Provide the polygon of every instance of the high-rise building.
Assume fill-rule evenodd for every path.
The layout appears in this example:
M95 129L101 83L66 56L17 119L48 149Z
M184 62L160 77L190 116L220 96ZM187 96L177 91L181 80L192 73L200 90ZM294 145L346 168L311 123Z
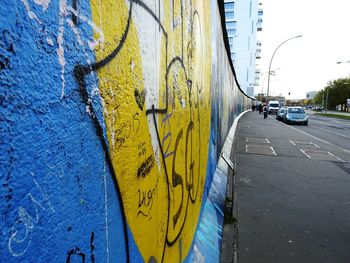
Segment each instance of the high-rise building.
M260 59L261 47L261 42L257 40L257 33L262 30L262 20L263 12L261 4L259 4L259 0L224 0L226 27L230 49L230 53L240 87L250 96L254 96L254 87L258 85L259 81L260 71L257 66L257 59Z

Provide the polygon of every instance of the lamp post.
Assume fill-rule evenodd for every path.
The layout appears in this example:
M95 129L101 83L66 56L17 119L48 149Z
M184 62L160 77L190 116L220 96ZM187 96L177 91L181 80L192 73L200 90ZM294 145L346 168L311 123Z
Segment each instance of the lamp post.
M269 68L268 80L267 93L267 97L269 97L269 93L270 77L271 67L274 56L279 48L284 44L289 41L293 39L299 38L303 36L301 35L299 35L288 39L284 41L280 44L278 45L273 54L270 61Z
M263 79L261 90L262 95L263 94L264 84L267 77L267 74L269 74L273 76L277 75L276 74L276 71L279 70L281 70L281 68L275 68L277 69L273 69L269 71L263 72L265 73L260 73L261 75L265 75Z
M350 60L346 61L338 61L337 64L348 63L350 63Z

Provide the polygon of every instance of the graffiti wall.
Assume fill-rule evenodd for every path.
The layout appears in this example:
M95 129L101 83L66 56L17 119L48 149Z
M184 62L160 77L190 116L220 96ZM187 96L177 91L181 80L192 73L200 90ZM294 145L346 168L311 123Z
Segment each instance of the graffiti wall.
M0 262L178 262L205 259L212 249L218 257L222 210L211 197L219 155L226 137L235 117L250 106L250 99L241 92L237 85L227 57L218 5L216 1L188 0L111 0L107 1L95 0L14 0L0 3L0 196ZM208 240L219 240L214 246ZM214 237L207 230L214 228Z

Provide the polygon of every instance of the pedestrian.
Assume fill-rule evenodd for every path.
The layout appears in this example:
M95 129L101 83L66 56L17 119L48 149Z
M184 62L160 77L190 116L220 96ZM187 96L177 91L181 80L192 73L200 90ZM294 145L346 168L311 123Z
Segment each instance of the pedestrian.
M268 107L265 105L262 110L263 111L264 119L266 119L268 115Z
M261 102L258 106L259 115L260 114L262 113L262 107L263 109Z

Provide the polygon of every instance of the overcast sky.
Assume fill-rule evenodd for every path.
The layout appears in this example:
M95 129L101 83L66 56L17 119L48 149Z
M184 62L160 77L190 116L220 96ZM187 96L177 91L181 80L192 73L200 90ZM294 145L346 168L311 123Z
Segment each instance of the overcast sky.
M302 34L303 37L291 40L281 46L275 55L272 64L271 70L275 70L275 76L271 76L270 83L270 95L282 95L288 98L304 98L307 91L320 90L326 86L328 81L343 77L350 76L350 63L337 64L338 61L350 61L350 0L334 0L330 1L314 0L261 0L264 13L262 31L258 37L262 42L262 59L257 61L261 71L260 82L260 86L256 87L255 92L261 93L263 85L263 92L266 93L268 80L267 75L269 65L272 54L279 44L288 38Z

